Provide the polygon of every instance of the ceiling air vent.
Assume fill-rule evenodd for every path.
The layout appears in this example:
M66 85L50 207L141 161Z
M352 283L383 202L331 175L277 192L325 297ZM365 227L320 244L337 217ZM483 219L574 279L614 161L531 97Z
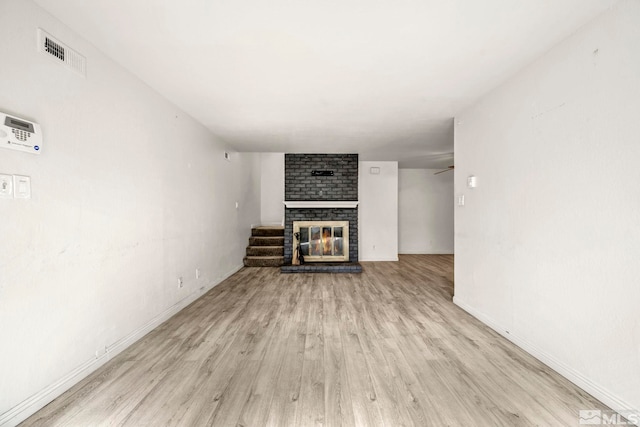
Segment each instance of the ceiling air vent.
M86 58L46 32L42 29L38 29L38 48L40 52L52 59L83 76L86 76Z

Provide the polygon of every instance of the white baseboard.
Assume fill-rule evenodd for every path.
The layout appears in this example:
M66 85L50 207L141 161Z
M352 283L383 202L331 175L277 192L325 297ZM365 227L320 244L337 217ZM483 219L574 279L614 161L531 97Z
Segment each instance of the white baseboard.
M452 250L448 249L449 250L445 249L444 250L440 250L418 251L401 251L400 254L403 255L403 254L410 255L453 255L454 253Z
M196 290L184 298L154 317L142 326L108 346L105 353L98 357L90 359L57 381L0 415L0 427L14 427L45 406L102 366L144 336L217 285L241 269L244 265L240 264L229 271L220 278Z
M614 410L622 412L623 410L627 415L632 414L630 421L635 421L637 426L640 419L640 408L633 408L631 405L601 386L597 384L576 370L560 361L540 348L511 332L508 332L506 328L491 318L476 310L468 304L454 296L453 302L468 313L540 361L576 385L602 402ZM586 410L591 408L583 408Z
M387 258L359 258L358 262L359 261L366 262L384 262L395 261L399 261L399 258L397 257L391 257Z

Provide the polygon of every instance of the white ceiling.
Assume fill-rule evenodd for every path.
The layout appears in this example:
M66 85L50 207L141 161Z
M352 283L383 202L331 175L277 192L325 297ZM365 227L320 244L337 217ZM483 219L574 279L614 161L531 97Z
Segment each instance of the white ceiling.
M613 4L616 0L185 0L36 0L36 2L211 130L238 151L271 152L359 152L362 160L399 160L401 167L446 167L452 159L453 143L453 116Z

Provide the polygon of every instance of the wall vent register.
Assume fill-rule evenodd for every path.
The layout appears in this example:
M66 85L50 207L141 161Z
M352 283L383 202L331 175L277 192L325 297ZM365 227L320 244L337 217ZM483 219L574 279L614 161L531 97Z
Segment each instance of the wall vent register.
M54 56L64 62L65 51L64 47L47 37L45 39L44 50L48 53Z
M74 50L42 29L37 29L38 46L38 50L48 57L63 65L81 75L86 77L86 58L78 52Z

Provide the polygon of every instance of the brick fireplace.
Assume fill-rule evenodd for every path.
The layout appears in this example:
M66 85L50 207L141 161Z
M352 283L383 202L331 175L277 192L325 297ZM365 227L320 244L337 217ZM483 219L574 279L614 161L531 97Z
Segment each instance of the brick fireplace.
M330 221L348 222L348 238L345 242L345 250L348 246L348 264L356 264L358 260L358 154L285 154L285 223L284 254L285 266L283 272L292 261L294 248L293 221L308 223ZM351 271L345 263L342 269L321 268L317 271ZM314 262L322 259L314 256Z

